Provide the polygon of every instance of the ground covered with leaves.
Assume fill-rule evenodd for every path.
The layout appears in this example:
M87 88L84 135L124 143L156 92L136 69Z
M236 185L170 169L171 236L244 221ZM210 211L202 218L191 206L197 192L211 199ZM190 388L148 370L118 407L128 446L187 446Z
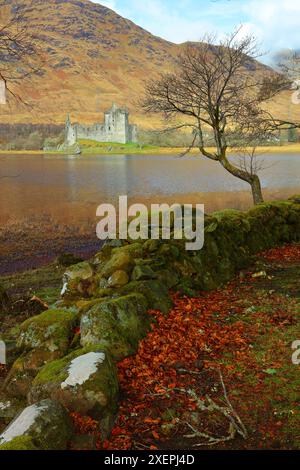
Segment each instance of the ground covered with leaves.
M202 293L196 298L180 297L177 293L173 294L174 307L166 317L158 311L149 312L155 319L150 333L140 344L137 354L122 361L118 366L121 395L120 411L110 438L105 440L97 431L97 421L73 413L72 417L78 434L94 436L97 449L203 449L207 448L230 449L300 449L300 365L292 362L292 353L297 360L297 354L292 348L293 343L300 339L300 244L276 248L260 254L249 272L241 272L237 278L218 290Z

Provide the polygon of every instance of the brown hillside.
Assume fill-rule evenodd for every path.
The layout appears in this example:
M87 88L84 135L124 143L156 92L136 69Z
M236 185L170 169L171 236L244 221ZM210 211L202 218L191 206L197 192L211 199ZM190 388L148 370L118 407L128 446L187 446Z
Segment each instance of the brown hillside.
M0 106L0 122L62 123L65 119L66 113L70 111L72 119L87 123L102 120L102 113L114 102L128 107L131 113L131 120L148 127L157 124L160 120L142 114L137 102L143 92L145 81L159 73L172 69L175 64L175 59L182 47L155 36L107 8L86 0L35 0L26 20L30 28L38 38L41 44L45 65L41 74L19 84L15 89L30 106L15 103L11 99L9 106ZM276 113L285 114L290 96L288 93L275 103ZM31 0L6 0L6 13L17 5L29 5ZM300 118L300 107L293 106L293 110ZM259 66L260 71L264 71L264 66Z

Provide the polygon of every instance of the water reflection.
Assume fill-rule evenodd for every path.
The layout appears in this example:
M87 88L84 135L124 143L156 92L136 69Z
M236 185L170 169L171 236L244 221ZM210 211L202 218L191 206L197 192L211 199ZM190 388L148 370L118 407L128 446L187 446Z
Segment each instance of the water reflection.
M60 156L12 155L0 157L0 176L16 176L1 179L0 190L0 221L5 223L10 219L17 220L47 214L65 223L95 218L95 211L98 204L105 202L116 203L119 195L127 194L130 202L142 202L147 204L159 202L204 203L207 211L219 210L228 207L244 209L251 205L251 197L248 185L228 174L218 163L195 156L181 158L165 155L157 156L151 155L74 156L66 157ZM261 172L262 184L266 198L273 199L287 197L300 191L300 156L293 154L286 155L272 154L263 157L269 168Z

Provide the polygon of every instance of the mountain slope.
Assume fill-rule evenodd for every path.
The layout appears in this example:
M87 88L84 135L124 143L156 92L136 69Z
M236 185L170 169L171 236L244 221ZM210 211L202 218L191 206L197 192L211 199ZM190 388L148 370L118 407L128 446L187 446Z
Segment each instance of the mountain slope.
M148 118L143 115L137 103L143 93L145 81L150 78L173 68L178 54L183 46L171 43L153 35L107 8L86 0L35 0L28 13L27 22L30 29L38 38L41 43L45 65L41 74L23 82L15 88L30 105L26 106L12 102L7 106L0 106L0 121L5 122L62 123L65 119L66 113L70 113L73 120L89 123L101 120L103 111L109 107L113 101L122 106L126 105L131 113L131 120L143 125L152 125L158 122L158 118ZM13 8L17 5L30 5L30 0L7 0L7 8ZM278 107L281 112L285 107L285 97Z

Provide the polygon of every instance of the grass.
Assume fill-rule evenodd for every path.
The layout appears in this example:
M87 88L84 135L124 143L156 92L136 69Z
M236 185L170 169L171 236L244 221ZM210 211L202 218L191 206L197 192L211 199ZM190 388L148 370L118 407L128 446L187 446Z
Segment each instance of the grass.
M31 296L35 295L45 302L50 305L58 299L62 286L62 275L66 268L59 267L55 262L44 267L37 269L26 271L22 273L18 273L11 275L0 277L0 284L6 289L9 294L17 297L27 295Z
M120 143L104 142L104 143L91 140L79 140L79 144L83 155L93 154L100 155L129 154L144 154L148 155L155 154L179 154L186 150L186 148L172 147L162 147L144 144L132 143L128 143L124 144ZM257 147L257 152L266 154L271 153L286 153L290 154L295 153L300 153L300 143L289 144ZM61 155L67 154L65 152L59 151L27 150L0 150L0 154L25 155L42 155L46 154ZM194 154L198 154L199 150L196 148L189 153ZM215 151L215 149L210 147L206 149L210 151Z

